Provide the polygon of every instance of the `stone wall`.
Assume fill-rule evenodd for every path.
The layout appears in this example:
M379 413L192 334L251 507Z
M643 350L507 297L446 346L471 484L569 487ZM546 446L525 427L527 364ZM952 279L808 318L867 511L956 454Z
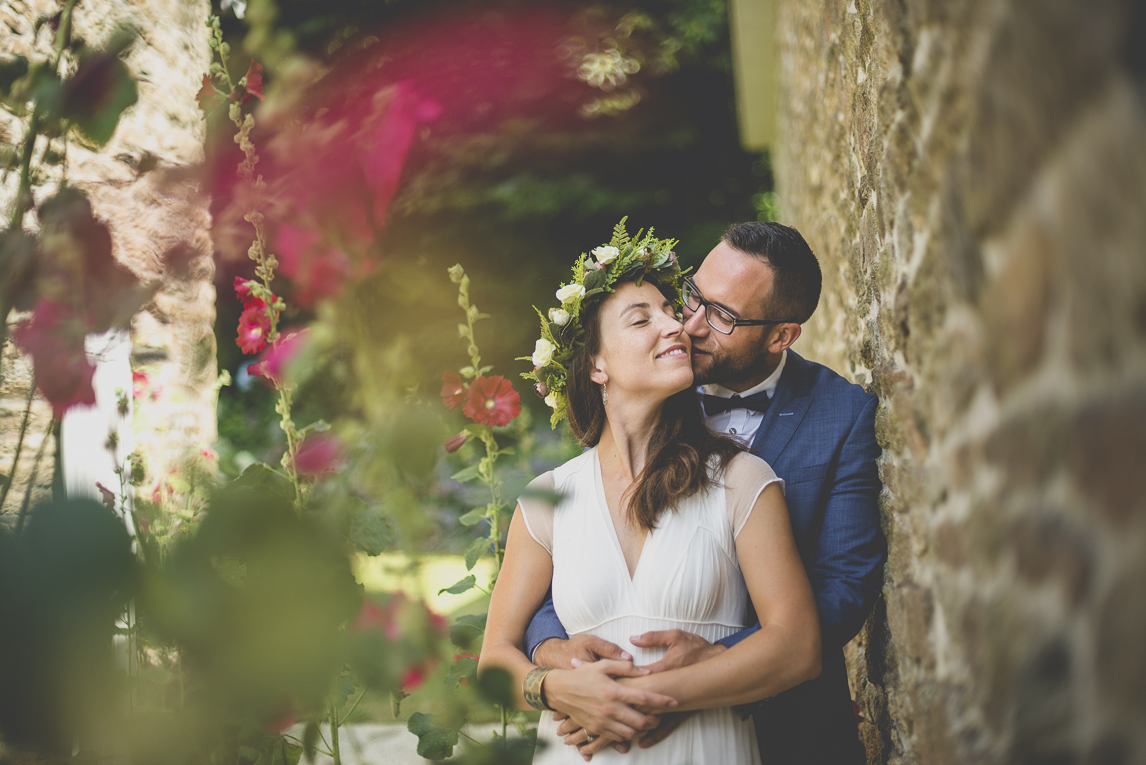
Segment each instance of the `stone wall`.
M826 282L821 306L797 348L879 394L883 522L890 549L882 599L860 637L847 648L853 684L864 718L861 728L871 763L1146 763L1146 61L1144 5L1133 0L790 0L780 4L781 141L775 156L783 219L799 228L821 258Z
M157 291L145 310L136 317L132 327L133 367L148 373L152 381L135 412L147 427L136 428L136 450L144 455L153 477L162 476L188 452L215 440L216 367L213 327L214 315L213 263L206 203L186 169L202 159L203 120L194 100L210 58L205 22L209 11L208 0L81 0L75 12L74 34L97 46L123 24L140 32L125 60L138 80L139 101L124 114L110 143L99 152L87 151L73 141L68 150L67 180L89 193L96 213L111 229L115 257ZM4 53L42 58L51 48L51 31L46 24L36 31L36 20L58 12L55 0L0 0L0 48ZM7 344L0 397L0 473L8 473L23 412L29 376L27 366ZM15 481L19 488L29 481L35 453L51 418L50 406L37 400L33 406L28 436ZM7 139L19 139L22 127L5 113L0 113ZM12 174L0 188L0 207L7 209L16 187ZM36 478L42 489L51 482L51 447ZM14 512L23 492L13 490L2 512ZM44 199L58 180L58 170L55 176L37 199Z

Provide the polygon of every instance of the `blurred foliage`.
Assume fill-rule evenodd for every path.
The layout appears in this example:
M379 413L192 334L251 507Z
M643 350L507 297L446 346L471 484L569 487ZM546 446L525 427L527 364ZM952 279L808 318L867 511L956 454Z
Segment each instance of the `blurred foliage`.
M730 223L775 216L769 159L739 149L726 6L721 0L644 1L614 4L496 3L486 0L370 3L357 1L253 0L242 21L228 11L222 16L227 37L268 64L268 90L296 75L284 52L295 51L331 64L379 47L384 56L388 40L436 15L485 10L510 15L519 8L560 10L572 27L604 45L615 42L646 64L628 83L640 97L637 105L613 115L588 118L576 113L513 114L476 124L430 125L416 139L383 236L383 266L330 308L328 318L340 339L343 364L324 377L339 384L298 394L295 402L313 417L327 419L380 411L412 390L433 396L441 370L454 366L454 296L439 274L457 261L474 277L474 299L496 315L495 324L478 330L487 359L509 377L522 367L512 360L533 346L532 306L549 307L553 289L578 253L586 251L624 214L636 228L655 226L661 236L677 237L683 267L696 266ZM249 275L244 263L228 262L219 269L220 365L235 371L241 358L229 333L240 307L230 299L229 283L235 274ZM220 408L226 414L261 392L222 390ZM284 324L307 322L313 315L288 306ZM265 442L245 443L228 435L237 448L258 452ZM528 392L522 401L541 415L542 403ZM602 93L583 84L581 102Z

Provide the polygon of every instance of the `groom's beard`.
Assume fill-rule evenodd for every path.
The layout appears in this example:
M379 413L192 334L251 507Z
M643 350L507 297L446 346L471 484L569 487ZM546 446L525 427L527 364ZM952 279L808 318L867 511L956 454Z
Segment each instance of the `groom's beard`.
M711 350L697 344L695 337L692 346L692 361L695 386L715 383L730 387L754 380L763 379L768 363L767 354L751 348L738 353L732 353L719 349Z

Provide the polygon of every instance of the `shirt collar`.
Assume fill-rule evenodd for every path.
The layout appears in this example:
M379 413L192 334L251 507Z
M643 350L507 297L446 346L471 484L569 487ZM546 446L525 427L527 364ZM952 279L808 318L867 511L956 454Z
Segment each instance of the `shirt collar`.
M787 351L782 352L781 359L775 370L763 381L757 385L747 390L739 392L730 390L719 384L713 383L702 386L703 392L708 395L712 395L728 399L734 395L744 397L761 392L767 392L768 397L772 398L786 363Z

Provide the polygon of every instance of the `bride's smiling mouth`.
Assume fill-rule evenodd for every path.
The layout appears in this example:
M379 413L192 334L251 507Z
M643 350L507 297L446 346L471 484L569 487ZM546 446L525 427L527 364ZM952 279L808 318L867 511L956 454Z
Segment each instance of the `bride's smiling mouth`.
M657 359L668 358L690 358L690 355L686 346L682 344L675 344L656 356Z

